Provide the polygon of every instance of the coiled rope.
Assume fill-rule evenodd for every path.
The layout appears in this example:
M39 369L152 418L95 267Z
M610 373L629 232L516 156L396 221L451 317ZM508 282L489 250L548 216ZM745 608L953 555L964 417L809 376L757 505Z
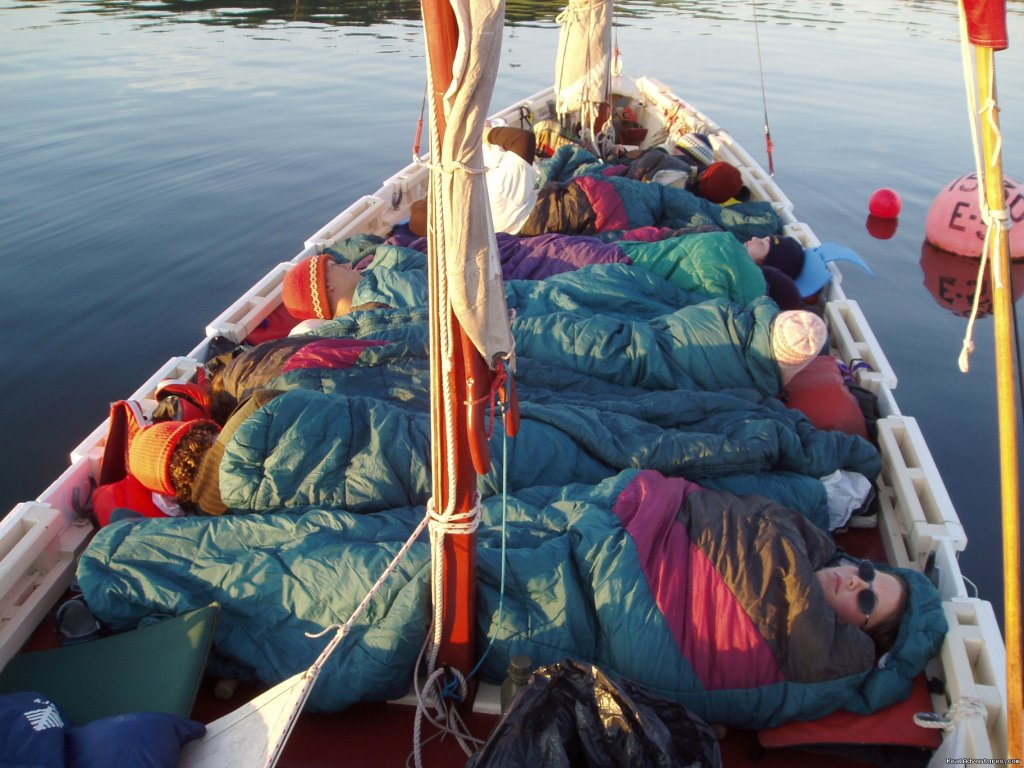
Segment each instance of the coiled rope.
M947 732L951 731L958 725L972 718L987 719L987 710L980 700L970 697L963 697L951 705L945 714L940 714L932 712L918 713L914 715L914 722L921 727L931 729L941 729Z

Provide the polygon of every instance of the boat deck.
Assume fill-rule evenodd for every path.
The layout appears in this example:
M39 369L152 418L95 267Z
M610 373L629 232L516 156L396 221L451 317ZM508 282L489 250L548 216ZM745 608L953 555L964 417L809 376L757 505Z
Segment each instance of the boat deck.
M882 417L878 423L883 466L879 482L882 511L877 530L852 530L836 539L851 554L909 567L934 565L951 629L936 667L947 689L932 698L939 712L965 698L982 701L988 717L970 719L962 724L963 755L996 755L1006 742L1005 649L990 604L967 595L956 557L966 546L967 540L915 420L901 413L893 394L898 382L857 303L845 296L837 270L826 307L833 351L845 360L866 359L874 370L858 377L858 383L878 395ZM35 650L58 645L52 618L91 530L78 513L98 472L107 428L103 422L72 451L70 467L35 500L18 506L0 524L0 541L4 545L0 589L0 667L19 649ZM407 201L424 196L427 176L423 166L409 166L387 180L374 195L361 198L308 239L299 255L275 267L205 329L206 338L185 356L172 358L128 397L151 409L156 383L165 378L189 379L206 355L210 339L221 336L241 343L279 307L282 277L291 265L353 233L385 231L403 215L391 201ZM367 704L336 715L303 715L279 766L371 765L375 767L404 765L412 750L414 709L404 704ZM762 199L772 200L789 233L810 244L818 242L812 231L795 218L790 204L766 172L722 131L721 156L744 170L744 182ZM722 744L726 765L820 765L822 756L794 750L764 751L755 733L732 730ZM713 121L678 99L657 80L638 81L654 114L685 110L691 119L719 132ZM214 698L210 680L202 687L193 715L206 723L243 704L257 689L242 687L227 703ZM427 745L425 765L465 764L465 755L452 738ZM540 117L550 92L540 92L498 114L511 122L525 109ZM473 715L469 718L474 734L485 735L497 720L493 715ZM860 765L829 755L829 765Z

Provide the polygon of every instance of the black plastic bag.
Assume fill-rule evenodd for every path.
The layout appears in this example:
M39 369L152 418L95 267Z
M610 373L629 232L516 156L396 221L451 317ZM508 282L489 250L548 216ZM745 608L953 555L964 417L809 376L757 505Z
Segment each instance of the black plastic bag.
M702 720L678 703L654 697L628 681L613 682L597 667L569 659L535 671L530 684L518 693L505 717L500 721L487 743L467 762L467 768L556 768L560 766L585 766L597 768L654 768L685 767L720 768L722 764L720 749L713 730Z

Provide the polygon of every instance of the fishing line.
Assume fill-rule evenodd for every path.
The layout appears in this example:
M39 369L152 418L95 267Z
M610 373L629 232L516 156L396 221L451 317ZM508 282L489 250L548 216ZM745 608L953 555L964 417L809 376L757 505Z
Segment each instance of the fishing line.
M767 106L764 68L761 49L759 33L759 21L757 11L757 0L752 0L756 47L758 60L762 100L764 120L764 128L768 161L768 171L770 176L774 176L774 169L773 154L774 146L770 130Z

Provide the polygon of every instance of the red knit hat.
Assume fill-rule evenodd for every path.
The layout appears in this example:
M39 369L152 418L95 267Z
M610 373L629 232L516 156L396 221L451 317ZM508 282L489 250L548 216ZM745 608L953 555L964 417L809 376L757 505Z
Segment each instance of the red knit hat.
M702 197L717 204L722 204L740 194L743 189L742 177L738 169L728 163L719 161L711 164L699 176L699 192Z
M327 261L331 257L327 254L317 254L304 259L289 269L284 278L282 289L282 300L289 313L298 319L329 319L334 317L327 289L326 271Z
M176 448L182 439L196 424L207 423L217 426L212 422L201 418L189 421L164 421L144 427L133 436L129 446L129 472L146 488L169 496L175 493L170 472L171 459Z

